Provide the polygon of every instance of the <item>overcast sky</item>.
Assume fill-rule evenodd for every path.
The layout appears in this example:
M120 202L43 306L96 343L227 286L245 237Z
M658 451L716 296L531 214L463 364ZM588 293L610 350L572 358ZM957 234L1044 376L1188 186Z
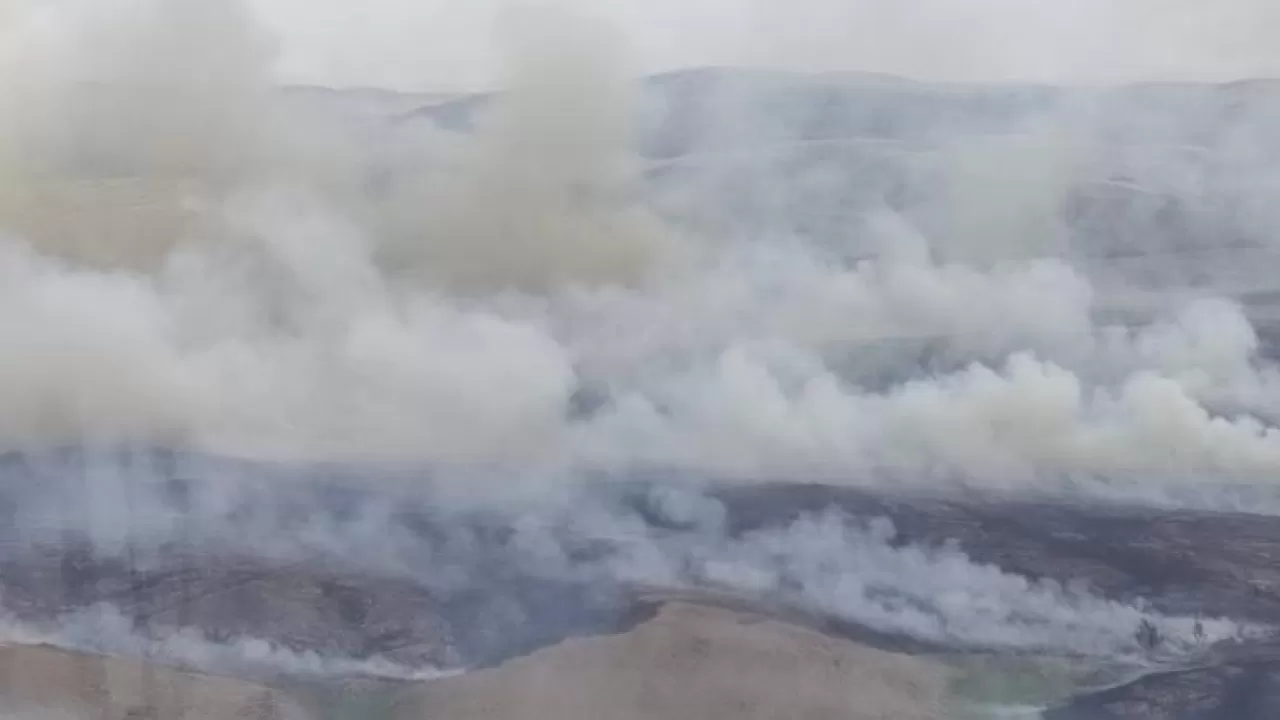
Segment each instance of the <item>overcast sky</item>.
M706 64L882 72L936 80L1033 80L1099 82L1150 79L1280 76L1280 0L242 0L277 39L279 75L285 80L344 86L365 85L412 89L467 89L494 84L502 57L494 28L502 11L517 2L571 7L609 23L626 36L632 68L639 73ZM0 21L12 7L58 7L62 13L105 12L114 5L100 0L0 0ZM124 7L154 0L112 0Z
M945 80L1022 79L1092 81L1143 78L1230 78L1280 74L1280 45L1273 37L1280 28L1280 0L595 0L537 0L584 9L624 30L630 40L634 66L642 71L711 64L773 66L811 70L874 71ZM493 27L499 11L508 0L249 0L261 18L280 35L282 73L290 79L344 85L378 85L420 89L481 86L493 82L497 66Z

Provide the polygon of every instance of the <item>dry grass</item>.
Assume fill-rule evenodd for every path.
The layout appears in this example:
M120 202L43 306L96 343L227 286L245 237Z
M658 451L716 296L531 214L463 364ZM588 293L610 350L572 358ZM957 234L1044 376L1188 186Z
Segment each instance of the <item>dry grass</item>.
M308 717L300 705L272 689L242 681L183 672L129 660L79 654L46 647L0 646L0 716L76 720L304 720Z
M655 619L624 635L575 639L493 669L433 682L404 694L395 710L396 720L443 718L450 720L672 720L753 720L769 718L780 720L931 720L942 716L941 704L948 678L946 670L931 661L879 651L767 618L710 607L675 603L666 606Z
M494 668L404 688L360 711L352 717L406 720L938 720L949 679L949 670L932 661L878 650L754 613L684 602L670 602L653 619L622 635L573 639ZM5 646L0 647L0 717L45 720L303 720L337 712L346 717L343 691L329 701L304 704L280 691L253 683L162 668L131 660L84 655L45 647Z

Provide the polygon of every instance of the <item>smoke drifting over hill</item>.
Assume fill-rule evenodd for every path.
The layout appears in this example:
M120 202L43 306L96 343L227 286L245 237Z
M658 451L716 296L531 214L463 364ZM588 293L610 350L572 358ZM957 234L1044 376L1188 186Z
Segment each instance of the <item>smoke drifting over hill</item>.
M540 17L512 23L511 90L483 115L476 133L460 135L417 122L371 128L293 111L270 87L268 41L235 4L131 3L127 12L47 11L18 24L3 83L18 98L4 112L4 334L11 339L0 372L5 444L18 448L94 441L156 443L255 455L620 467L666 465L744 477L783 474L859 479L887 473L899 480L1017 484L1097 477L1117 482L1271 478L1280 462L1280 443L1268 423L1277 377L1240 305L1210 298L1158 305L1154 322L1124 329L1099 321L1100 287L1061 243L1064 194L1083 172L1060 160L1090 127L1073 110L1032 117L1031 135L935 141L927 161L942 164L923 213L908 216L883 202L820 243L770 230L780 225L766 217L750 237L719 236L650 201L633 141L637 100L608 35L584 21ZM700 201L695 183L678 187L686 205ZM793 207L753 208L791 219ZM711 160L708 174L734 171Z
M1223 485L1272 487L1280 472L1280 375L1230 273L1188 284L1174 265L1154 284L1117 271L1107 258L1199 252L1227 245L1201 231L1176 248L1163 233L1122 232L1114 246L1080 235L1088 214L1071 210L1083 193L1110 226L1156 227L1154 217L1199 221L1227 207L1240 221L1232 250L1271 257L1274 211L1259 188L1276 187L1261 131L1280 103L1272 86L1157 86L1019 97L874 79L730 73L692 95L721 103L664 137L682 108L679 89L655 95L634 82L609 30L557 13L513 18L506 92L403 113L317 112L271 82L271 41L237 2L151 0L126 3L18 5L7 20L0 70L0 447L33 454L59 447L155 447L271 460L430 467L460 502L507 503L572 493L591 478L663 469L692 480L813 480L937 493L970 489L1224 505ZM1003 573L952 550L896 545L891 532L850 528L825 515L743 539L714 529L659 540L604 511L583 536L616 540L637 553L578 567L552 537L529 540L554 567L657 583L688 562L740 590L795 588L801 600L878 628L932 640L1096 653L1130 651L1132 625L1150 615L1181 643L1192 623ZM815 93L808 101L831 110L845 93L871 86L877 102L922 106L916 126L854 102L832 127L808 117L788 83ZM82 526L147 527L172 520L160 513L123 519L104 501ZM656 137L681 150L663 155L640 141ZM1214 638L1238 631L1214 620ZM938 96L961 105L932 111Z

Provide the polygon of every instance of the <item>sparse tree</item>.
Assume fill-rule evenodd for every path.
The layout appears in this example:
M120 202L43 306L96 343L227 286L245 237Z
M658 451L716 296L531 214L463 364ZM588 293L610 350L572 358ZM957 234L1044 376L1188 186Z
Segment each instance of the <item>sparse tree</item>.
M1162 637L1160 632L1156 626L1148 619L1144 618L1140 623L1136 634L1136 638L1139 645L1146 651L1151 651L1157 648L1162 642Z

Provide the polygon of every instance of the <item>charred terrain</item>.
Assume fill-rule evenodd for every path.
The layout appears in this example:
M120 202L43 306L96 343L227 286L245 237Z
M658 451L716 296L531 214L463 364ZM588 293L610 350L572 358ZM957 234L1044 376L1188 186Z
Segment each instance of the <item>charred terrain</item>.
M786 582L751 593L688 569L665 586L601 574L596 568L623 551L620 540L588 535L566 518L548 520L546 528L579 567L532 565L514 529L529 519L492 511L440 514L428 495L398 497L381 532L399 539L399 564L372 565L345 549L279 544L284 535L324 527L336 537L379 499L367 480L328 468L322 485L302 484L223 505L227 523L216 536L137 534L111 546L82 532L61 532L34 543L20 517L42 515L41 495L63 496L56 479L86 472L85 453L69 452L32 458L11 456L4 463L5 500L10 510L0 574L5 608L14 627L80 651L142 656L161 665L238 675L281 688L322 686L337 677L366 678L392 697L422 683L427 698L433 683L470 698L437 674L465 669L481 687L522 671L483 669L527 666L555 646L629 633L654 621L668 604L756 617L935 666L934 674L1005 654L998 645L913 633L862 620L788 590ZM708 487L701 499L723 510L718 529L728 541L790 526L803 517L835 513L852 524L891 521L897 548L952 546L973 562L1033 581L1083 586L1107 598L1172 617L1229 618L1256 631L1192 644L1189 648L1141 647L1130 638L1117 638L1117 647L1132 651L1128 673L1139 678L1089 695L1086 679L1046 708L1046 718L1271 718L1280 710L1273 678L1280 673L1280 643L1270 633L1280 622L1280 521L1244 512L1175 510L991 497L926 498L824 485L734 484ZM218 460L157 451L126 454L144 481L131 483L137 508L169 508L176 528L198 528L212 519L189 507L216 479L189 477L193 467L218 467ZM618 482L607 493L593 485L591 507L632 523L652 542L687 545L697 522L663 510L664 482ZM283 657L207 650L249 639L267 644ZM1076 658L1102 681L1109 657ZM1019 649L1015 655L1059 659L1060 648ZM247 487L281 487L261 482L240 474ZM539 701L516 693L513 706ZM562 712L587 713L592 701ZM263 465L261 478L279 471Z

